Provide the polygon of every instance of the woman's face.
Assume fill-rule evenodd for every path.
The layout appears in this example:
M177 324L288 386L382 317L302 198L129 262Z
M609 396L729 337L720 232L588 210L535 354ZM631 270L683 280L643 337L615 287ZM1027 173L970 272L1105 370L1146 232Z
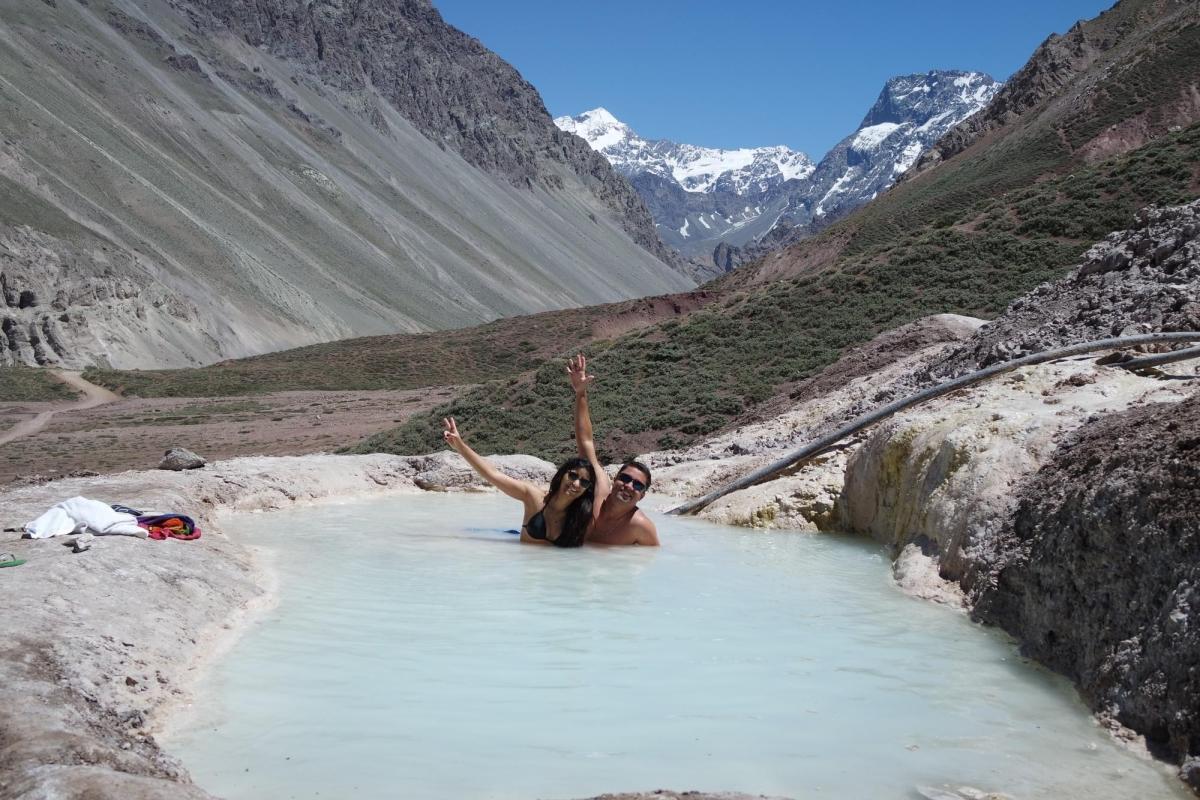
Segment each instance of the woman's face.
M583 495L593 482L593 476L590 468L581 466L570 468L563 474L559 489L567 497L573 500Z

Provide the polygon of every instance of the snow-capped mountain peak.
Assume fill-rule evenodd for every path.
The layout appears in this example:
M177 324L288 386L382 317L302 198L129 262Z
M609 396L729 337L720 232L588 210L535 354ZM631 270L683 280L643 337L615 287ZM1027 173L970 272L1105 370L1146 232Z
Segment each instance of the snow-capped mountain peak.
M925 73L892 77L887 82L857 130L841 141L815 166L807 155L784 146L724 149L643 138L603 107L575 116L554 119L559 128L582 137L633 183L649 208L664 242L694 260L718 262L719 244L740 247L752 243L779 223L800 231L814 231L887 190L900 174L908 170L928 147L952 127L987 104L1002 85L983 73L935 70Z
M613 116L607 109L600 107L573 117L567 116L557 118L553 121L561 129L579 136L587 141L593 149L602 152L636 136L633 130Z
M646 140L604 108L596 108L578 115L555 118L558 128L583 137L595 151L602 152L618 170L630 177L643 173L669 177L687 192L710 193L721 187L743 196L762 192L788 181L807 177L816 168L806 154L782 146L730 149L711 148L662 140Z
M839 216L890 187L898 177L912 166L924 151L948 130L986 105L1003 85L984 73L934 70L929 72L890 78L856 132L839 143L822 161L812 179L814 190L803 207L795 202L785 217L790 223L802 225L831 216Z

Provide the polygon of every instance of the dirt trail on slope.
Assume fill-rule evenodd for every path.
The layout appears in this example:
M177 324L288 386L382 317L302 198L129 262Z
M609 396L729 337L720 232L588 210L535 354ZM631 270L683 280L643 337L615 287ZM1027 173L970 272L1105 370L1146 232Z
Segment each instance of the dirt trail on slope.
M413 415L423 413L462 391L463 387L447 386L405 390L279 392L237 397L119 398L115 402L53 415L41 429L6 443L0 438L0 486L19 479L47 478L80 471L113 472L154 467L164 451L172 447L187 447L210 461L252 455L293 455L332 451L402 423ZM65 410L65 404L0 403L0 420L28 420L39 412ZM4 422L0 422L0 432L7 433Z
M42 430L55 414L89 409L118 400L119 396L109 390L91 383L83 379L80 374L58 370L50 370L51 374L62 382L83 393L83 398L69 405L44 411L29 419L19 423L0 435L0 446L18 438L36 433Z

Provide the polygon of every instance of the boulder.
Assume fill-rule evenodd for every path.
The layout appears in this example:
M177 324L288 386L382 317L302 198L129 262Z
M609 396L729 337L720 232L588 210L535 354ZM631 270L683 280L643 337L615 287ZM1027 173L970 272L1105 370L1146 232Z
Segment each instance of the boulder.
M179 471L202 468L208 463L201 457L191 451L181 447L174 447L166 451L158 466L159 469Z
M403 459L414 468L413 483L420 488L430 491L482 490L488 488L487 482L474 471L461 456L450 451ZM487 457L498 469L511 477L547 487L556 470L555 465L537 458L525 455L494 456Z

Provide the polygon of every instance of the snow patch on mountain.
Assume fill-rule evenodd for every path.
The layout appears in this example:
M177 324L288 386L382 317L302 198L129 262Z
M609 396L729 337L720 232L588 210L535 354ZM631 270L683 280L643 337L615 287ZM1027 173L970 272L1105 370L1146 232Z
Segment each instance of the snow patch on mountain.
M709 193L722 188L740 195L757 193L790 180L803 179L812 173L815 166L806 154L781 146L729 149L712 148L661 140L644 139L604 108L597 108L576 116L563 116L554 120L560 129L581 136L597 151L603 153L618 170L629 176L645 172L670 177L688 193Z
M851 143L851 147L857 150L875 149L894 132L903 126L896 123L886 122L864 128L858 131Z

